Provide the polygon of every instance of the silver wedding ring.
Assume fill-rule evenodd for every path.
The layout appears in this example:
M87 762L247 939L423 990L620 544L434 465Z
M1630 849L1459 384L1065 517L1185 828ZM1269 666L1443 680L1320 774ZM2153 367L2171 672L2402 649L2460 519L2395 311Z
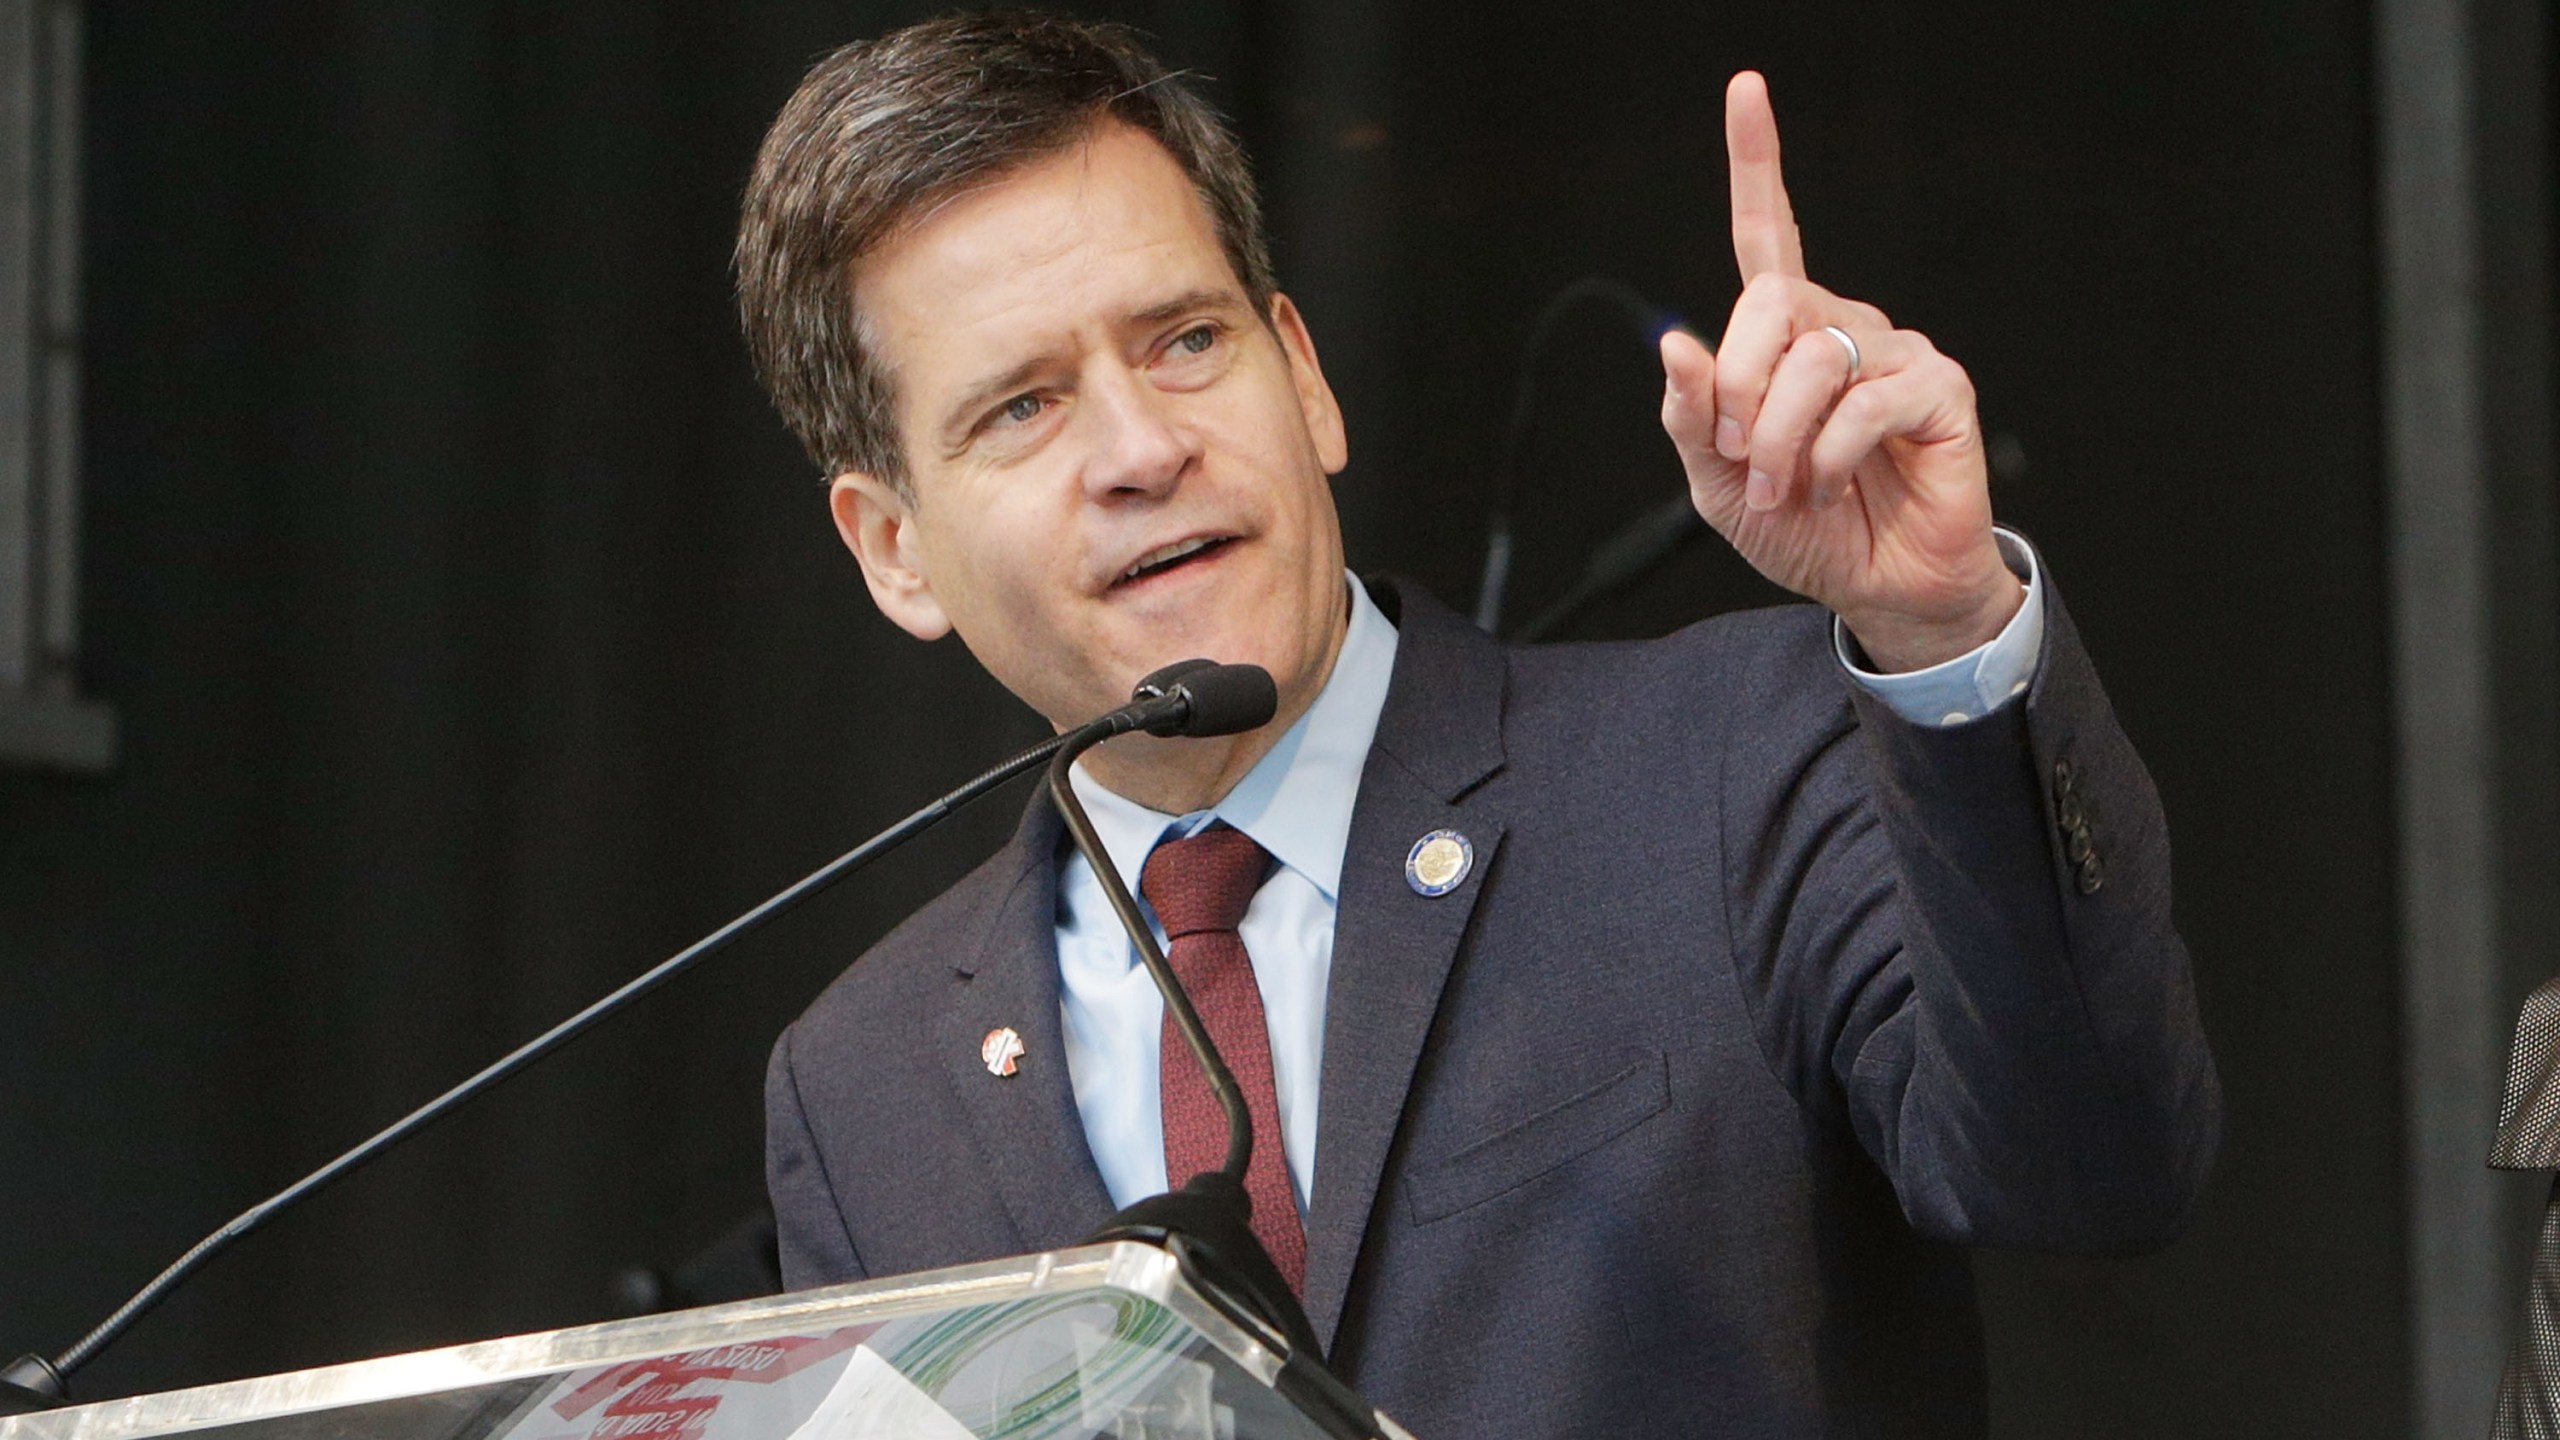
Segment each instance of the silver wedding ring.
M1859 373L1861 364L1861 353L1856 341L1845 329L1835 325L1824 326L1824 332L1836 339L1845 349L1847 356L1847 374L1843 383L1854 383Z

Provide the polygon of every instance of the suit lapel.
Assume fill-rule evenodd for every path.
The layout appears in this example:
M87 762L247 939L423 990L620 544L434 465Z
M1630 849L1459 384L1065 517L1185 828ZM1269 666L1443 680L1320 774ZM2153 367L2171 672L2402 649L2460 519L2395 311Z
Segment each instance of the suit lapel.
M969 1117L993 1187L1018 1231L1024 1253L1073 1246L1110 1215L1113 1207L1084 1135L1066 1065L1055 942L1058 845L1064 828L1044 790L1034 797L1006 855L1016 875L971 944L962 945L954 962L955 998L939 1022L946 1074ZM981 1056L981 1044L991 1030L1012 1027L1025 1044L1017 1075L991 1075Z
M1497 645L1470 625L1409 586L1380 600L1404 599L1394 676L1361 782L1340 882L1321 1087L1315 1191L1309 1219L1305 1307L1320 1339L1331 1348L1389 1154L1446 980L1505 831L1500 817L1486 806L1455 803L1500 767L1503 662ZM1405 858L1416 840L1440 828L1464 833L1475 849L1474 866L1458 889L1436 898L1416 894L1404 875Z

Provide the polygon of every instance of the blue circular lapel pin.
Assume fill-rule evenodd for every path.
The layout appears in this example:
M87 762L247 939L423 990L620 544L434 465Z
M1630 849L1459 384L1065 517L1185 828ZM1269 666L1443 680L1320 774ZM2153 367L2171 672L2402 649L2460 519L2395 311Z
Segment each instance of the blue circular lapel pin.
M1415 842L1405 861L1405 873L1412 890L1425 897L1437 897L1447 894L1462 884L1471 870L1474 856L1472 844L1462 833L1444 829L1428 833Z

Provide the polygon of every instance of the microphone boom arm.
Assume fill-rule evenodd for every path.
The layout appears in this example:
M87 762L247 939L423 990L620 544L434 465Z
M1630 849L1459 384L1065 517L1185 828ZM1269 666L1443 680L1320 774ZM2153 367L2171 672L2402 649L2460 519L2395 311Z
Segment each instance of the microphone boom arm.
M1108 900L1164 1000L1169 1017L1203 1072L1225 1115L1229 1133L1227 1153L1221 1172L1241 1184L1251 1163L1252 1131L1250 1113L1240 1088L1216 1048L1128 888L1110 861L1102 842L1070 781L1072 763L1086 750L1120 732L1103 730L1098 722L1068 736L1051 758L1047 778L1049 791L1079 849L1089 857L1100 857L1094 867Z
M336 1181L534 1063L604 1019L827 888L879 856L947 817L953 810L1043 762L1073 736L1042 740L915 812L591 1004L268 1199L246 1211L201 1240L72 1347L51 1361L30 1353L0 1371L0 1414L67 1401L67 1377L100 1352L201 1266L293 1204Z
M1227 1119L1229 1143L1224 1167L1194 1176L1162 1194L1140 1199L1112 1216L1088 1242L1132 1240L1165 1248L1211 1304L1282 1357L1274 1388L1332 1440L1375 1440L1387 1430L1367 1400L1328 1369L1320 1343L1300 1301L1250 1227L1252 1202L1244 1182L1252 1151L1252 1122L1243 1096L1073 790L1069 771L1078 755L1111 737L1141 728L1160 735L1208 736L1238 733L1271 722L1278 702L1269 675L1254 666L1186 663L1151 674L1138 688L1139 699L1072 734L1054 755L1047 775L1050 792L1079 850L1093 866L1118 919L1161 995L1177 1031L1203 1071Z

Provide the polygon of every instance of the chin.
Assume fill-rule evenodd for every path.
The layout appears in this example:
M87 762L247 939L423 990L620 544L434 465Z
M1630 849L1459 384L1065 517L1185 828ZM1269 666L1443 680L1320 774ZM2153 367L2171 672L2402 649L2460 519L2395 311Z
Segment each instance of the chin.
M1284 710L1310 692L1319 678L1312 673L1329 653L1325 635L1308 623L1308 615L1322 611L1323 597L1296 586L1256 586L1188 597L1171 620L1125 652L1133 659L1128 678L1131 684L1160 666L1195 657L1225 664L1253 664L1269 671L1280 690Z

